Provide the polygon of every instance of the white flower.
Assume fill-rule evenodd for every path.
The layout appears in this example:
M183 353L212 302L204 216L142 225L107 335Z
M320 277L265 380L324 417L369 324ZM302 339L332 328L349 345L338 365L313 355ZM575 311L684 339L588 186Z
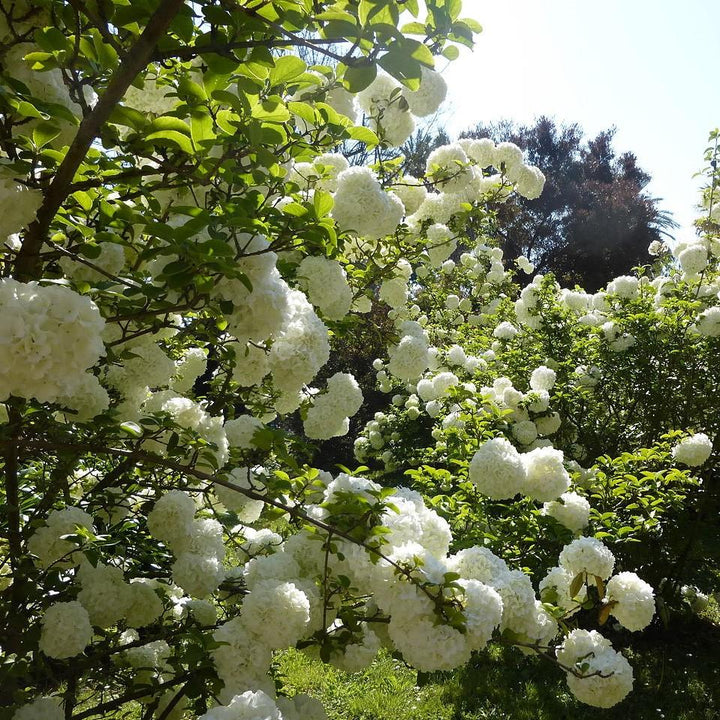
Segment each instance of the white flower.
M251 415L246 414L227 421L224 426L226 436L231 448L235 447L243 449L250 449L255 447L252 438L257 431L264 428L263 423L257 418Z
M303 285L307 288L308 298L328 320L340 320L349 312L352 300L352 292L347 282L346 272L338 261L316 256L306 256L297 268L298 277L303 281Z
M578 629L571 631L557 651L558 661L566 667L572 668L584 677L578 677L569 671L566 675L568 685L574 696L582 702L592 706L606 708L616 705L631 691L633 684L633 675L632 668L624 657L613 649L609 641L596 632Z
M202 599L214 592L225 577L225 573L222 566L217 557L201 555L189 552L179 554L172 568L173 581L178 585L189 595L194 598Z
M61 697L41 697L28 704L22 706L12 715L12 720L64 720L65 716Z
M157 501L147 517L148 530L153 537L167 544L171 549L178 544L189 534L196 507L195 502L192 497L183 491L174 490L165 494Z
M80 568L78 576L82 588L78 595L78 600L86 610L93 625L105 628L115 625L124 617L132 601L132 592L129 585L124 581L123 572L120 568L104 565L100 563L94 567L89 563L85 563Z
M283 720L283 716L274 701L264 691L248 691L235 695L227 705L215 707L198 718L198 720Z
M624 299L631 299L637 296L639 288L639 282L638 278L630 276L620 276L613 279L607 286L607 293L613 293Z
M710 337L716 337L720 336L720 307L714 306L702 312L698 317L695 323L695 327L700 334Z
M95 304L88 298L60 285L40 286L36 282L20 283L10 278L0 279L0 400L5 400L11 395L37 399L41 402L53 402L72 395L79 384L85 382L85 371L94 365L105 351L101 336L105 324Z
M493 336L502 340L511 340L518 334L518 329L509 322L504 321L497 325L493 332Z
M651 621L655 611L654 591L652 587L632 572L621 572L610 579L607 583L605 601L611 605L610 613L628 630L635 631L644 629Z
M565 492L560 497L561 502L556 501L546 502L543 508L543 513L554 518L563 525L574 532L578 532L588 525L589 520L590 506L589 502L583 497L574 492Z
M603 580L607 580L612 573L614 567L615 559L612 553L601 541L591 537L580 537L564 547L559 556L559 564L573 574L573 578L581 573L587 573L589 582L594 582L593 576L599 577Z
M690 277L694 277L698 275L707 267L708 259L708 253L706 248L703 244L695 243L690 245L681 251L678 256L679 261L685 274Z
M529 496L539 501L544 502L557 499L568 489L570 482L569 475L563 465L564 456L562 451L558 450L551 447L538 447L531 451L520 456L526 472L525 484L522 491Z
M411 112L418 117L425 117L436 112L446 97L447 89L445 81L440 74L430 69L423 66L420 84L418 90L412 91L407 88L403 88L402 94L407 101Z
M45 612L42 619L42 630L39 645L40 650L50 657L58 659L73 657L83 652L91 641L93 633L88 613L78 600L70 602L58 602L48 608Z
M310 605L307 595L292 582L278 582L272 579L258 582L246 597L242 607L244 622L256 634L263 645L272 649L286 648L294 645L302 638L310 621Z
M484 442L474 454L469 467L469 478L481 493L493 499L510 499L523 490L525 483L525 469L523 465L522 457L511 443L504 438L495 438Z
M672 451L673 458L678 462L692 467L696 467L706 463L712 452L712 442L705 433L697 433L689 437L682 438L675 446Z
M545 390L550 390L554 386L556 379L556 375L555 371L543 365L538 367L531 373L530 384L531 389L536 391Z
M426 174L432 179L436 186L449 193L458 193L463 191L473 179L472 168L469 164L469 159L460 145L456 143L438 147L429 154L426 163Z
M129 603L125 613L127 626L134 628L142 628L152 623L162 614L163 604L155 589L153 584L149 581L138 577L129 584Z
M426 334L422 327L415 321L405 321L400 329L402 335L399 343L389 349L389 356L388 369L391 374L402 380L415 380L426 370L429 364L429 358L428 353L429 347Z

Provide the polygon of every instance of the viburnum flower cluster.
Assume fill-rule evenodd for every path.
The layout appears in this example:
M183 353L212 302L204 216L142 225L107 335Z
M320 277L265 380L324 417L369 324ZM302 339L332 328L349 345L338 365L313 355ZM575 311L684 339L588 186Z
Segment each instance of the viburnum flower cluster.
M22 284L8 277L0 280L0 396L4 401L11 395L36 399L41 402L55 402L74 409L84 401L78 395L96 390L104 400L102 409L107 408L107 398L96 377L87 372L106 353L101 335L104 327L104 321L96 305L88 298L60 285L40 285L34 282Z

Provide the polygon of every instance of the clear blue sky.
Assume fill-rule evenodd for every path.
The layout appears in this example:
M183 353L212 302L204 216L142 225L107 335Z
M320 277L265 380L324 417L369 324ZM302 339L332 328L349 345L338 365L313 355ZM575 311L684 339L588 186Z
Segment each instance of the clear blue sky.
M716 80L720 62L720 0L495 0L463 0L463 15L475 18L484 26L473 53L465 52L442 72L450 88L442 122L453 134L478 122L509 118L528 123L543 113L561 121L580 123L588 136L616 125L615 149L633 152L638 156L640 166L654 177L647 191L662 200L661 207L671 211L682 227L675 233L679 239L691 235L699 184L691 175L702 168L708 132L720 124L720 91Z

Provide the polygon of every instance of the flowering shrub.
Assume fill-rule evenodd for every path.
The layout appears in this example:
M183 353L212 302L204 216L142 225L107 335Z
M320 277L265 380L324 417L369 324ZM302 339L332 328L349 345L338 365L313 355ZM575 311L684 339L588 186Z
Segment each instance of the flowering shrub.
M432 53L457 54L456 43L471 45L477 23L459 18L459 3L344 3L229 5L208 0L89 4L46 0L15 4L0 16L3 243L0 288L4 560L0 577L0 641L5 657L0 707L7 718L122 717L134 701L156 718L324 718L324 712L310 697L278 697L272 675L273 652L292 646L353 672L387 646L422 671L453 669L494 641L553 657L578 699L605 708L620 702L633 686L630 664L601 634L572 628L581 609L602 624L610 614L632 632L652 621L657 593L607 542L638 534L639 521L619 530L604 520L639 508L643 489L613 491L615 457L657 445L653 478L679 487L667 515L700 487L717 432L712 405L717 243L709 236L677 251L675 274L617 278L605 292L560 291L551 277L536 277L518 294L500 250L470 238L489 224L493 207L514 192L536 198L545 180L513 144L466 140L434 150L423 178L403 176L394 162L351 168L338 150L400 143L445 97ZM356 377L336 351L359 328L380 333L385 353L376 363L378 385L393 398L356 441L357 458L374 466L330 473L313 466L313 441L344 436L365 398ZM309 67L292 50L309 45L334 63ZM668 408L663 381L697 392ZM417 17L402 36L396 29L401 9ZM379 311L389 319L384 335L373 323ZM531 275L531 259L521 258L517 267Z

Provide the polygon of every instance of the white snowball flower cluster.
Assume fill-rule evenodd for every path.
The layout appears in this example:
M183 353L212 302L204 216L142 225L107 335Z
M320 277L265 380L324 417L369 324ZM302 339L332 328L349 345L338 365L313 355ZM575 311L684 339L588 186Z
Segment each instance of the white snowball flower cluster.
M216 520L201 520L194 518L196 508L195 501L184 491L169 491L158 500L148 516L148 528L152 536L166 544L176 557L175 562L172 567L173 581L192 597L202 599L214 592L225 577L225 573L222 563L224 552L222 533L222 527Z
M452 193L462 192L472 182L474 175L468 157L460 144L456 143L448 145L443 145L430 152L426 162L426 175L431 178L435 185L445 192Z
M547 602L557 606L564 610L568 617L578 612L582 604L587 598L587 588L584 583L575 598L571 597L570 589L575 577L570 570L559 566L549 570L545 577L539 582L539 593L543 602Z
M6 168L0 172L0 241L4 242L8 236L19 232L32 222L43 198L42 193L38 190L33 190L16 181L12 175Z
M313 164L318 171L322 173L322 176L318 183L319 187L329 192L334 192L337 188L337 177L339 173L349 168L349 164L346 158L340 153L323 153L314 159Z
M534 264L525 256L520 256L516 259L516 263L519 269L523 271L526 274L532 274L535 268Z
M394 193L383 190L374 172L367 167L352 167L339 174L337 179L338 187L334 195L333 217L342 231L352 231L362 238L375 239L394 233L400 223L405 212L402 202Z
M494 499L509 499L520 493L542 502L556 499L568 489L570 478L563 465L563 452L550 447L538 447L529 452L521 454L504 438L495 438L482 444L472 458L469 469L469 478L482 493Z
M206 411L204 405L188 398L177 395L173 390L165 390L150 394L143 407L144 414L163 412L168 413L174 423L182 428L195 432L206 441L213 443L217 448L211 451L217 467L222 467L227 462L229 455L229 443L223 425L223 419L219 416L210 416ZM148 447L162 455L165 451L165 447L162 443L154 441L148 441ZM213 469L211 461L201 457L197 468L209 470Z
M125 252L123 246L117 243L106 241L100 244L100 254L90 261L94 267L89 266L70 257L64 256L60 258L59 264L65 274L77 281L92 283L107 281L108 277L103 272L116 277L125 265Z
M541 502L545 502L557 499L569 488L570 478L563 465L564 453L552 447L547 447L538 447L527 453L522 454L521 458L525 471L525 479L523 493Z
M457 240L453 235L452 231L445 225L439 222L431 225L426 229L427 243L427 249L430 265L435 268L439 268L450 256L457 249Z
M402 93L408 104L411 113L418 117L425 117L431 115L437 111L447 95L447 85L441 75L435 71L423 66L421 71L422 75L419 88L414 92L403 86Z
M74 552L77 548L77 544L61 537L75 533L78 527L86 529L91 533L95 532L92 516L76 507L69 506L60 510L53 510L49 515L45 526L38 528L28 540L28 551L37 558L35 562L39 567L46 568L56 563L58 567L67 567L79 564L82 558L82 553Z
M530 380L530 385L531 389L537 391L546 390L548 391L552 389L555 384L556 379L556 375L555 371L543 365L533 370Z
M489 138L475 139L463 139L461 143L466 153L476 164L479 169L483 169L493 166L500 172L504 173L505 179L510 182L515 184L517 192L527 199L535 199L541 195L545 182L545 175L536 167L524 163L522 150L516 145L510 142L502 142L496 146ZM483 179L492 182L492 177Z
M64 720L65 716L61 697L41 697L32 702L20 707L12 716L12 720Z
M88 613L81 603L77 601L58 602L48 608L45 612L42 619L42 630L39 645L40 650L50 657L58 659L73 657L83 652L92 639L93 633Z
M519 332L517 328L507 321L503 321L494 328L493 336L501 340L511 341Z
M278 582L272 578L255 584L245 599L242 606L243 620L246 626L254 629L263 645L271 649L280 649L294 645L304 633L310 621L310 603L306 594L292 582Z
M242 449L250 449L254 448L253 437L256 432L264 428L262 421L252 415L244 414L226 422L224 426L226 436L230 446Z
M263 379L270 373L269 356L268 350L249 343L246 347L236 351L236 361L233 371L233 378L237 383L243 387L251 387L262 384Z
M679 261L686 279L694 279L698 277L708 265L708 252L706 246L701 243L694 243L684 247L677 255Z
M449 525L447 521L430 508L426 507L421 495L417 492L398 486L395 493L387 500L398 509L386 511L381 518L381 524L389 529L390 533L383 537L391 546L400 546L409 542L417 542L437 557L441 557L447 554L452 537Z
M714 306L703 311L698 317L695 323L695 329L702 335L709 337L716 337L720 336L720 307Z
M387 145L398 147L408 139L415 129L415 123L412 115L408 110L408 103L402 98L402 86L390 76L384 73L380 73L367 88L358 93L356 98L358 105L370 121L370 126Z
M227 705L217 706L198 718L198 720L285 720L277 706L270 696L261 690L256 691L247 691L234 696Z
M568 570L574 577L582 573L586 574L589 583L593 585L595 576L607 581L611 575L614 567L615 559L611 551L598 539L591 537L581 537L574 540L561 551L559 558L559 565Z
M406 215L413 215L421 206L427 196L427 190L421 180L411 175L407 174L393 184L390 188L402 202L405 210Z
M459 384L459 378L453 373L446 370L435 375L431 378L424 378L417 383L417 394L423 401L427 402L435 400L447 394L449 390Z
M363 403L363 394L354 376L348 373L337 373L327 380L327 392L314 396L312 406L308 409L304 424L304 431L309 438L318 439L327 439L347 434L349 427L349 418L357 413Z
M396 345L389 348L389 354L388 371L396 377L402 380L415 380L428 368L429 362L428 350L429 346L427 335L421 326L415 321L403 321L399 329L401 336L400 342Z
M223 300L231 300L235 309L228 317L228 331L243 344L249 340L260 343L282 331L287 317L289 288L276 269L277 254L269 250L270 243L264 236L243 234L237 238L243 253L237 262L237 269L246 275L252 287L251 291L241 280L224 278L216 285L216 292Z
M284 319L283 332L274 340L269 357L269 364L275 387L282 392L289 394L298 393L303 386L310 383L320 369L329 359L330 352L327 328L315 313L311 305L301 292L293 290L288 294L288 312Z
M70 98L70 94L64 82L63 75L60 69L56 68L46 71L35 71L23 58L29 54L38 51L38 47L32 43L17 43L3 54L3 70L27 86L33 96L43 102L62 105L79 118L82 114L82 108ZM90 95L90 105L95 101Z
M655 610L654 592L652 587L632 572L622 572L610 578L606 586L605 602L610 605L610 612L620 623L624 627L631 631L640 631L649 625L653 617Z
M172 111L179 101L174 87L170 85L162 85L158 83L156 78L148 75L144 79L141 88L131 84L126 91L122 99L122 103L139 110L157 115L164 115Z
M175 373L170 382L171 389L180 394L189 392L192 388L196 380L206 371L207 365L207 354L202 348L189 348L185 352L180 360L175 363Z
M85 381L86 371L94 365L105 352L101 334L105 325L97 307L88 297L82 296L63 286L43 286L36 283L20 283L10 278L0 279L0 399L5 400L11 395L37 399L41 402L56 402L62 397L72 396L78 386ZM91 382L99 384L93 375Z
M124 618L132 601L130 586L124 579L123 572L120 568L104 565L99 562L96 567L87 562L82 565L78 574L78 579L82 588L78 595L78 600L87 611L91 622L94 626L105 628L115 625Z
M551 501L544 504L543 510L544 514L554 518L563 525L574 532L579 532L589 524L590 505L587 499L574 492L565 492L559 497L562 502L556 501Z
M297 273L303 284L307 289L308 298L313 305L318 308L328 320L340 320L349 312L352 300L352 291L348 285L346 273L338 261L322 257L306 256L298 267Z
M328 720L327 715L320 701L305 694L298 694L291 698L285 697L279 697L276 702L282 714L282 720Z
M581 676L567 672L566 677L570 690L577 699L592 706L606 708L616 705L631 691L633 684L633 673L631 667L623 655L613 649L610 642L595 631L591 631L576 629L571 632L557 650L557 659L564 666L572 669Z
M708 436L704 433L697 433L691 436L683 438L676 444L672 451L673 458L678 462L691 467L697 467L704 464L708 459L712 452L712 442Z
M494 438L483 443L472 457L469 468L469 478L481 493L493 499L508 499L523 491L525 483L525 468L522 461L522 457L511 443L504 438Z
M261 515L264 505L262 501L248 497L240 491L216 483L213 488L216 497L226 509L236 513L240 521L246 523L255 522ZM264 487L263 469L259 467L253 468L240 467L232 469L227 480L233 485L241 489L258 491Z
M631 276L618 276L608 283L607 288L607 294L614 294L624 299L633 299L638 296L639 288L639 282L638 278Z

